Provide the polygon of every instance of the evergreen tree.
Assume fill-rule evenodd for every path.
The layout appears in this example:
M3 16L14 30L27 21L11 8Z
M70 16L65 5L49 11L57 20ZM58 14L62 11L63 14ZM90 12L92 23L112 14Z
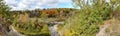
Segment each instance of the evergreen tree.
M2 16L7 17L9 16L10 7L9 9L8 4L7 6L3 0L0 0L0 15L4 15Z
M4 24L3 25L7 30L8 31L10 30L8 29L10 24L11 24L12 21L11 21L7 19L11 19L10 14L10 8L6 3L5 5L5 1L1 0L0 1L0 16L2 16L2 18L0 18L0 22L2 22L0 24Z

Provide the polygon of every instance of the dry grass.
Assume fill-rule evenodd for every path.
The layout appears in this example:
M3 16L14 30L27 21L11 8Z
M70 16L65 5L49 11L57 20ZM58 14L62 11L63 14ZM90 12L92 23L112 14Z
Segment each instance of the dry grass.
M110 19L112 20L108 20L104 21L104 25L100 25L100 29L97 35L96 36L120 36L120 20L119 20L115 18ZM100 35L98 35L98 34L99 34Z
M110 26L106 31L107 32L109 36L120 36L120 20L116 19L113 19Z

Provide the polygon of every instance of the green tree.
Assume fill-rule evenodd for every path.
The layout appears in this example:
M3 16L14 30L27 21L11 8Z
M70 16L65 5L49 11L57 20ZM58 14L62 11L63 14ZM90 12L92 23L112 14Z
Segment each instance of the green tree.
M4 17L8 17L9 15L10 7L9 9L8 4L7 6L3 0L0 0L0 14L4 16Z
M6 33L6 32L6 29L8 32L8 27L9 25L6 20L7 17L8 19L9 14L8 16L9 12L8 14L10 8L7 6L3 0L0 0L0 24L3 24L1 25L5 27L0 27L5 29L4 30L0 29L0 30L5 31L5 32L3 32L2 33L5 35L1 35L1 36L5 36L6 34L3 33ZM5 19L3 19L4 16Z
M73 5L81 10L78 10L78 14L75 15L77 16L72 17L69 19L68 20L65 24L65 27L63 28L68 29L71 31L74 31L75 33L71 32L69 33L73 33L73 35L88 36L95 36L99 29L99 26L97 26L103 24L103 20L104 21L108 19L110 19L110 13L118 9L120 5L119 1L120 3L120 0L73 0Z

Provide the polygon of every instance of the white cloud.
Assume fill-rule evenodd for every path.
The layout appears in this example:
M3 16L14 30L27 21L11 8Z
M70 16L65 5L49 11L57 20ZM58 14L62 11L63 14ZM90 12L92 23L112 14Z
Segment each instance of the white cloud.
M17 1L15 0L4 0L6 3L7 4L11 6L12 5L13 6L17 6L16 3L17 5Z
M22 9L28 8L28 6L27 8L28 4L20 3L19 2L18 7Z
M20 10L29 9L40 8L53 7L59 6L57 5L60 3L68 3L72 1L70 0L4 0L9 6L13 8L13 10L17 10L15 9Z
M57 0L61 3L67 3L72 2L72 0Z

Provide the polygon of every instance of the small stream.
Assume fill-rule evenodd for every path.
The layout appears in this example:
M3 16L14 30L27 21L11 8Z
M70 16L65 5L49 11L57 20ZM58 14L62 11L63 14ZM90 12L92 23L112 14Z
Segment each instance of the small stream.
M59 35L57 31L57 28L58 24L52 26L48 26L49 29L51 33L51 36L58 36Z
M64 24L64 22L50 22L52 23L49 23L53 25L48 25L48 27L51 33L51 36L59 36L59 34L57 30L58 28L59 23L60 24Z

